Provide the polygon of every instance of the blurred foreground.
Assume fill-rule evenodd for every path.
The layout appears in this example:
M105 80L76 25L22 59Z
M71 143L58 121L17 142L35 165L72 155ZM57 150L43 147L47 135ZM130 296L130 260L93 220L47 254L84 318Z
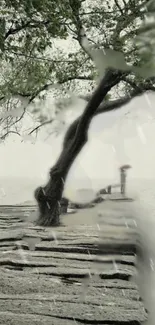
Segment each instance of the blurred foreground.
M133 215L129 212L129 203L104 202L94 208L81 210L75 214L71 214L61 217L62 225L56 229L37 227L30 221L36 212L34 207L0 207L0 285L1 289L0 310L0 324L25 325L29 323L38 325L65 324L69 325L82 324L119 324L130 324L134 322L140 323L145 320L147 316L137 290L137 285L129 278L136 273L135 264L135 223Z

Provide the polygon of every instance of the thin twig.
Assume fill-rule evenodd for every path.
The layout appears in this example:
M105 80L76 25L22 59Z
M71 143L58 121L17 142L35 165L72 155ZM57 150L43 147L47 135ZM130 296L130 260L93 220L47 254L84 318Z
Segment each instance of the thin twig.
M14 134L18 134L16 135L21 136L19 132L15 131L11 131L11 130L7 132L2 136L1 135L0 139L3 140L7 137L5 136L8 136L8 134L11 134L9 133Z
M46 125L50 124L55 120L53 119L46 121L40 124L28 133L30 136L33 132L37 131L42 127Z

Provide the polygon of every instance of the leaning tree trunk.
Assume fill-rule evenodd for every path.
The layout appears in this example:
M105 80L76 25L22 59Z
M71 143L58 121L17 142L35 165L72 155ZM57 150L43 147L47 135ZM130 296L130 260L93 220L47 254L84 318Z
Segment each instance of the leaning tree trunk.
M121 73L117 71L108 70L105 76L101 82L92 96L86 107L84 112L80 118L78 123L74 122L74 126L70 133L69 131L66 137L63 145L63 149L58 160L55 165L50 171L50 178L48 182L44 187L40 187L36 189L35 193L35 197L38 203L39 211L39 217L37 221L37 225L48 226L55 226L59 225L59 218L61 206L60 202L61 200L65 181L70 168L73 162L87 141L87 131L95 112L102 101L110 89L120 81ZM76 123L77 123L76 130L75 132L75 127ZM68 141L65 140L68 139Z

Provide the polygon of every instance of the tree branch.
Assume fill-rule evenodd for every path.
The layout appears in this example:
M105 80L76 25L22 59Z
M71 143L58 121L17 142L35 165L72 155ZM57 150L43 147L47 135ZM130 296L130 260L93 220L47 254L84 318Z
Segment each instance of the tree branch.
M24 22L20 25L15 28L11 28L8 30L4 36L5 41L10 35L13 35L19 32L24 29L29 28L36 28L40 26L41 25L47 26L50 22L50 20L45 21L35 22L34 21L33 25L31 21L29 21L25 23Z
M120 5L118 1L119 0L114 0L115 3L121 14L122 15L124 15L123 10Z
M142 94L147 91L155 91L155 87L154 86L149 84L149 83L144 85L143 83L138 85L136 85L136 83L131 81L131 83L129 80L122 76L121 79L129 83L134 89L127 95L119 99L110 101L105 101L101 103L94 115L95 116L118 109L122 108L123 106L128 104L133 98ZM66 141L66 137L72 140L75 135L75 131L80 120L81 116L73 122L67 131L67 132L64 139L65 146L67 145ZM40 124L28 133L30 136L33 132L38 131L38 130L46 125L51 124L54 120L55 119L51 119L49 120L44 122ZM86 96L80 96L80 98L82 98L89 102L92 96L93 95L88 95ZM11 125L12 126L22 119L22 115L16 122ZM69 131L70 135L68 137L68 133Z
M127 4L125 0L124 0L123 0L124 8L125 10L127 6Z
M19 118L11 124L9 125L9 129L10 128L16 124L21 121L24 116L26 112L26 108L24 108L23 112Z
M58 82L59 83L50 83L46 84L41 87L33 94L29 92L29 93L22 94L24 93L18 93L17 96L20 95L18 96L24 97L28 97L32 96L31 99L31 101L35 98L43 91L48 91L53 88L53 89L59 87L59 85L75 80L85 80L89 81L90 80L94 80L94 77L90 75L91 76L77 76L79 75L76 76L66 77Z
M153 77L145 80L144 83L142 82L137 85L136 82L125 76L122 76L122 81L124 81L128 84L134 89L145 90L145 91L148 90L153 91L155 90L155 86L154 88L153 84L155 80L155 78Z
M6 136L8 136L8 134L11 134L9 133L14 134L18 134L16 135L21 136L20 133L19 133L16 131L10 131L6 132L3 136L0 137L1 140L5 140Z
M151 90L150 87L144 89L144 88L137 87L137 88L130 92L131 93L127 95L122 98L118 99L114 101L110 101L106 103L103 103L98 109L95 115L95 116L103 113L118 109L125 105L127 105L130 101L136 97L141 95L147 91L155 91L155 87L154 86Z
M150 90L150 85L148 85L144 87L144 85L138 86L140 87L138 87L130 92L130 93L122 98L115 100L101 103L94 115L95 116L114 110L119 109L125 105L126 105L134 98L142 94L147 91L151 91L149 90L155 91L155 87L151 87L151 89ZM78 126L80 119L80 117L79 117L71 124L66 133L64 138L63 145L64 148L71 142L74 137L76 133L76 130Z
M69 0L70 7L72 11L73 17L73 22L76 28L77 32L77 36L76 38L74 37L79 43L81 47L88 56L94 61L90 51L89 50L90 47L89 42L86 36L86 34L81 21L80 16L80 12L81 4L79 0Z
M84 135L87 131L92 117L106 95L110 89L119 83L122 73L118 71L108 69L106 73L98 87L90 99L85 109L83 114L80 117L75 136L78 139L77 133L78 134L80 135L80 131L81 133L83 129Z
M28 58L40 61L51 62L55 64L56 63L74 63L77 61L75 60L66 60L68 59L64 60L66 59L62 60L54 60L49 58L36 56L32 55L30 55L20 52L16 52L12 50L11 51L8 47L8 50L6 46L5 49L5 50L9 52L7 53L11 53L16 55L17 56Z
M40 128L53 122L55 120L51 119L49 120L44 122L40 124L28 133L28 135L30 135L34 132L39 130Z
M122 13L119 18L118 16L117 23L117 24L114 32L112 38L112 42L113 40L114 44L116 39L118 44L118 39L120 42L120 44L121 48L116 48L119 50L123 49L122 48L122 46L121 46L123 38L125 39L127 36L127 35L122 36L120 40L119 40L119 36L121 31L125 30L130 24L134 22L134 20L138 18L141 12L140 9L144 6L146 5L146 1L145 1L141 3L139 5L137 0L137 6L135 1L135 5L133 9L131 8L130 13L127 14L126 19L122 20ZM129 10L130 8L130 7L128 8ZM129 34L130 36L130 31Z
M66 140L66 135L63 144L67 147L64 146L56 164L53 167L50 172L51 178L54 171L54 175L59 169L59 174L65 173L67 175L69 169L78 153L79 153L81 149L87 141L87 132L91 121L98 107L112 87L114 87L120 80L122 73L111 69L106 71L105 75L102 79L96 90L93 94L84 111L80 118L75 121L71 126L74 124L75 127L72 133L73 137ZM77 122L77 124L74 123Z
M76 76L72 77L67 77L62 80L57 84L49 83L51 84L46 84L39 89L33 94L29 93L23 94L19 93L17 94L13 94L13 97L19 99L21 102L23 96L23 99L28 98L28 102L26 104L20 117L11 124L9 126L10 128L16 124L21 121L24 116L25 112L26 114L26 109L31 102L43 91L45 90L47 91L58 86L61 84L74 80L93 80L93 76ZM31 134L39 129L43 126L44 126L53 122L53 119L47 121L42 123L29 132L29 134ZM2 100L6 100L4 96L0 98L0 102ZM7 136L7 132L6 135L4 136ZM1 118L0 121L2 120Z

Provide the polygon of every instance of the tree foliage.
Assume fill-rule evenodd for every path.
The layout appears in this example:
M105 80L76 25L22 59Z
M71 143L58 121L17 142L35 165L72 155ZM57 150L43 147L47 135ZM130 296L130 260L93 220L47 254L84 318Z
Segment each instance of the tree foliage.
M121 97L127 94L134 86L139 84L144 85L149 69L152 78L152 62L154 45L152 40L149 46L146 46L148 42L148 34L144 35L142 25L146 16L149 12L154 13L154 9L148 0L108 0L104 1L100 0L93 1L75 0L63 0L59 1L45 0L2 0L0 19L0 53L1 67L0 90L0 98L3 98L2 107L3 110L8 110L8 100L9 102L9 111L14 108L15 102L11 98L15 96L20 100L17 95L21 95L28 98L27 104L32 103L37 96L41 95L42 105L44 105L44 99L51 86L56 83L60 86L56 89L52 89L52 96L66 96L70 90L83 95L88 92L92 92L98 80L99 71L90 52L84 44L81 29L85 31L87 39L90 45L95 50L106 52L107 64L112 65L119 68L123 67L121 52L124 56L124 62L135 69L128 72L128 76L122 77L122 80L115 87L112 93L113 97ZM7 128L18 120L11 116L9 122L7 117ZM40 112L42 118L41 122L46 122L50 118ZM6 125L6 120L1 120L2 132L3 137L6 133L2 131ZM103 74L102 63L103 57L101 54L100 66ZM147 24L149 33L153 30L151 26ZM139 74L140 70L136 70L143 67L143 74ZM60 40L63 41L64 46L60 46Z

